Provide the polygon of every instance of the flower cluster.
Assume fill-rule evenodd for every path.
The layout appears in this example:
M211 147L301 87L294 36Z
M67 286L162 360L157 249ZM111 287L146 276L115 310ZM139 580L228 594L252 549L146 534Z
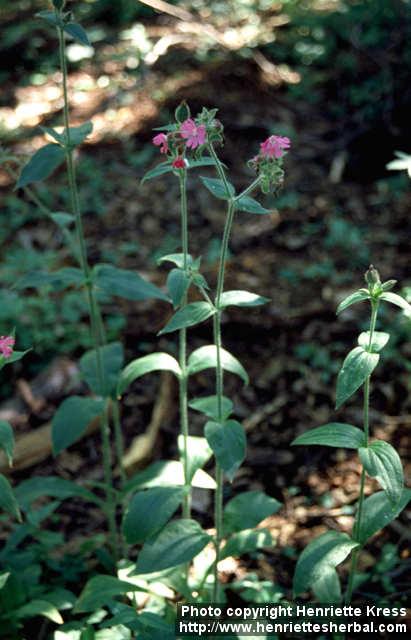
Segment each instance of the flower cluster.
M177 123L167 127L166 131L158 134L153 137L152 141L154 145L159 147L160 153L168 156L171 161L173 169L184 169L188 166L186 156L188 152L194 152L195 157L201 157L202 152L208 142L222 142L222 134L223 128L220 122L215 119L216 109L210 110L204 109L195 118L191 117L190 110L186 104L182 103L176 110L176 119Z
M0 336L0 353L4 358L8 358L12 355L15 342L15 338L12 336Z
M265 141L260 144L260 153L247 163L251 166L261 178L261 188L264 194L273 191L277 191L282 185L284 177L284 172L282 166L283 157L287 152L291 145L290 138L283 136L271 135Z

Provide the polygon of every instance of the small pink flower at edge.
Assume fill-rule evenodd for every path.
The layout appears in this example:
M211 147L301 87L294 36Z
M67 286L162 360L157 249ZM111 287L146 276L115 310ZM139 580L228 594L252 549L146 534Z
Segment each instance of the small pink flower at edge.
M189 118L182 123L180 127L180 132L182 136L187 142L187 147L194 149L201 145L205 144L206 136L206 127L202 125L197 126L193 119Z
M273 135L268 138L262 143L260 145L262 155L267 158L281 158L286 150L290 148L291 142L289 138L287 137Z
M5 357L3 358L8 358L12 355L15 342L15 338L12 336L0 336L0 353Z
M152 140L153 144L156 146L160 146L160 151L163 155L164 154L168 152L168 146L167 135L163 133L158 133Z
M180 157L175 158L172 163L172 167L178 169L185 169L186 167L185 161L183 157L179 156Z

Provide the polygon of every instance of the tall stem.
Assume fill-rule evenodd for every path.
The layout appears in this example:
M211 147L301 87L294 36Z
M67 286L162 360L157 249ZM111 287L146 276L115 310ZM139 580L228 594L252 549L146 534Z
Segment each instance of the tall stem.
M60 62L63 79L63 94L64 102L63 111L64 117L66 161L71 200L72 211L75 218L76 239L78 243L80 264L84 275L91 328L92 337L96 353L96 367L99 386L102 397L105 396L104 368L102 363L101 348L104 339L101 328L98 306L93 287L87 255L86 244L78 192L69 123L69 111L67 81L67 65L65 53L64 32L62 28L58 27ZM101 427L103 458L104 477L106 486L106 514L108 519L110 542L114 556L116 556L117 530L115 516L116 501L113 489L112 459L110 441L110 429L107 401L101 420Z
M186 329L181 329L179 333L179 363L181 371L181 375L179 383L180 428L183 441L183 459L184 479L186 492L183 501L183 518L189 518L191 510L191 490L189 476L188 443L189 432L188 421L188 405L187 382L187 342ZM186 176L186 171L182 169L179 173L180 193L181 215L181 236L183 259L183 268L186 275L188 271L188 226L187 203ZM185 294L181 303L183 307L187 304L187 294Z
M361 474L359 498L357 511L353 527L353 539L357 541L361 530L365 492L365 485L366 473L363 466ZM368 376L364 382L363 395L363 426L365 438L365 446L368 446L369 438L369 414L370 392L370 380L371 376ZM350 604L352 599L355 575L357 570L358 559L361 547L357 547L353 552L345 600L345 604ZM378 300L371 300L371 316L369 332L369 338L368 351L372 350L372 342L375 329L379 303Z

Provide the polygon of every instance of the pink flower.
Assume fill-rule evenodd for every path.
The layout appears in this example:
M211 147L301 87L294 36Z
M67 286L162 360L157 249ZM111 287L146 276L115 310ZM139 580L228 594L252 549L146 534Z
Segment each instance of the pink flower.
M8 358L12 355L15 342L15 338L12 336L0 336L0 352L3 356L4 358Z
M156 146L160 146L160 151L163 155L164 154L168 152L168 146L167 135L163 133L158 133L152 140L153 144Z
M180 132L183 138L187 140L187 147L194 149L201 145L205 143L206 137L206 127L202 125L197 126L193 119L189 118L182 123L180 128Z
M185 161L183 157L179 156L172 162L172 167L178 169L185 169L186 167Z
M291 143L288 137L285 137L273 135L268 138L264 142L260 144L261 154L266 158L281 158L284 151L290 148Z

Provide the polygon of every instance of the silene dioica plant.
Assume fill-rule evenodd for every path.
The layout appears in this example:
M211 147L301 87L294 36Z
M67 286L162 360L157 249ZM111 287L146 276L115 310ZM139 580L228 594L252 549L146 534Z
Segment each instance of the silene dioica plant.
M350 424L330 423L307 431L294 440L293 445L319 445L355 449L358 453L362 466L358 500L352 534L331 530L314 539L305 549L298 560L294 577L294 595L298 596L311 589L321 602L340 602L343 598L340 580L335 568L351 554L351 565L344 597L345 604L351 604L354 589L363 581L357 570L359 554L370 538L396 518L407 505L411 498L411 490L404 487L404 476L401 460L395 448L384 440L372 439L369 420L371 376L380 359L380 354L388 342L390 337L388 333L375 330L380 304L389 303L409 313L411 309L406 299L390 290L397 284L395 280L381 282L379 272L371 265L365 275L367 287L359 289L341 302L337 310L339 314L354 303L369 301L371 311L369 329L358 336L358 343L345 358L337 379L336 408L340 408L356 391L363 390L363 420L362 429ZM377 480L383 490L365 497L365 485L367 475Z
M271 134L248 164L254 176L248 187L237 193L218 154L224 140L224 128L215 109L204 108L194 116L185 102L176 109L174 121L158 129L152 141L164 160L145 175L144 182L172 174L179 184L181 252L160 257L160 263L170 265L165 292L134 272L108 264L90 264L77 179L77 149L92 131L91 122L72 127L70 119L65 40L67 36L88 45L87 34L66 9L64 0L53 0L51 9L37 15L57 32L63 97L63 127L42 129L49 140L21 169L17 185L55 227L71 252L73 264L57 270L28 273L15 287L22 290L47 286L58 292L72 287L86 299L93 347L80 358L79 368L90 394L65 398L52 419L52 444L55 457L81 439L93 419L100 424L103 481L85 485L54 476L27 479L14 488L0 475L0 507L17 521L0 556L0 630L2 637L18 638L24 620L41 616L44 620L39 637L46 637L49 624L59 625L53 640L130 639L135 637L156 640L174 638L175 601L225 602L227 589L219 580L218 563L226 557L250 553L273 544L269 531L255 527L282 505L262 491L249 491L235 495L224 504L224 483L232 482L246 454L246 436L231 399L225 395L224 374L229 373L247 385L249 376L240 361L223 347L222 316L230 306L255 307L268 300L250 291L224 290L227 255L236 214L264 215L270 213L252 196L259 192L276 194L284 180L283 159L291 145L288 138ZM375 329L379 303L388 301L405 309L407 302L389 291L393 282L381 283L374 268L367 273L368 288L356 292L340 305L340 311L357 301L370 300L372 313L369 331L359 336L359 345L348 355L338 379L337 402L338 407L363 385L364 389L364 429L342 424L325 425L300 436L294 444L319 444L357 448L363 465L357 514L352 536L332 531L310 543L297 563L294 586L296 596L312 588L321 601L342 599L336 567L352 551L353 557L346 598L349 603L356 584L358 552L367 539L401 512L409 498L410 490L404 489L401 463L394 449L386 442L369 441L368 411L371 374L389 337ZM178 460L159 461L128 478L123 464L124 444L120 400L137 379L155 371L169 371L177 378L179 392ZM172 353L158 352L138 357L125 365L122 343L107 341L104 304L115 295L135 302L154 298L170 304L169 318L159 334L175 334L177 344ZM190 219L186 183L202 167L215 175L199 178L199 185L222 203L221 246L216 283L208 283L201 271L201 258L190 251ZM108 536L94 535L79 548L78 557L53 553L65 543L64 536L44 527L47 520L59 521L57 510L62 501L73 496L104 512ZM45 180L65 162L70 202L70 211L51 210L36 193L36 183ZM277 601L282 591L252 575L229 585L244 598ZM192 488L214 491L214 530L205 531L192 512ZM215 390L211 396L190 397L190 378L210 368L215 374ZM0 338L0 368L25 356L15 349L13 332ZM190 328L210 321L210 342L193 351L190 347ZM0 444L11 464L15 439L10 424L0 422ZM384 491L364 499L366 473L378 479ZM204 436L190 433L190 410L204 416ZM12 175L15 157L4 155L2 160ZM203 469L214 458L214 478ZM37 499L47 496L53 500L38 507ZM87 582L79 595L75 592L78 583ZM90 579L87 563L97 568Z

